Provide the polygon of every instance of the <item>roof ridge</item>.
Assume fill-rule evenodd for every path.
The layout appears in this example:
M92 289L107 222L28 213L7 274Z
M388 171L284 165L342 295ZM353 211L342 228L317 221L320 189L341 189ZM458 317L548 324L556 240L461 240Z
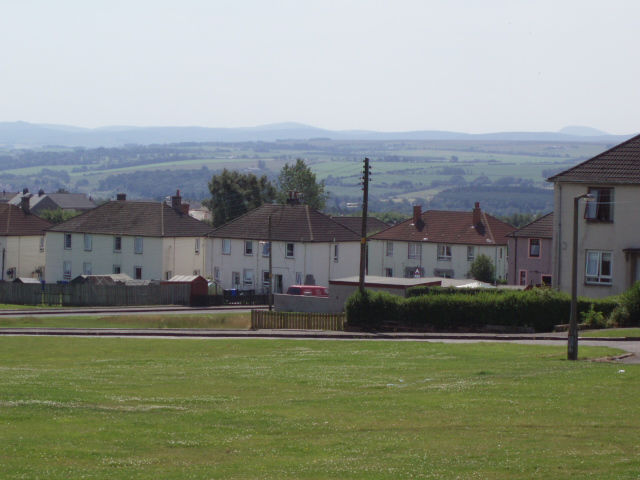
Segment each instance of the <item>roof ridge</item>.
M495 238L492 231L489 220L488 220L486 212L482 211L482 214L484 218L485 222L487 226L488 232L492 242L495 246L496 243Z

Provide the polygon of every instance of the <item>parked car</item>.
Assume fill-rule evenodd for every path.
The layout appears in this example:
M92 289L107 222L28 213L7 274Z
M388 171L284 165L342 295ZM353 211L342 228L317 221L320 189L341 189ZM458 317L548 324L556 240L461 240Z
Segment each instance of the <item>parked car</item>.
M315 297L328 297L329 295L328 288L323 286L311 285L291 285L288 289L286 293L290 295L317 296Z

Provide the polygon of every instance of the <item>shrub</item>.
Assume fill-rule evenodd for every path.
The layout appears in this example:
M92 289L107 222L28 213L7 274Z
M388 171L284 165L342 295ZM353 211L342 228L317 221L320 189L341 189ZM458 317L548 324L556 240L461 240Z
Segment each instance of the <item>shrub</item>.
M484 254L479 254L476 258L472 263L470 267L469 274L475 279L479 281L490 283L494 282L495 276L495 269L490 257Z
M593 329L597 329L606 328L607 325L605 317L602 312L596 311L593 302L588 311L581 313L582 323Z

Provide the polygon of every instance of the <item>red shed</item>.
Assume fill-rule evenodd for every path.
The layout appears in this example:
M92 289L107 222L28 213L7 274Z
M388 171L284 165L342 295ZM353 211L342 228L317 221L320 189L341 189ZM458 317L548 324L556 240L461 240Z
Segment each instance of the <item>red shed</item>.
M208 280L202 276L198 275L197 276L183 275L175 275L169 280L161 283L187 283L191 284L190 305L207 305L208 287Z

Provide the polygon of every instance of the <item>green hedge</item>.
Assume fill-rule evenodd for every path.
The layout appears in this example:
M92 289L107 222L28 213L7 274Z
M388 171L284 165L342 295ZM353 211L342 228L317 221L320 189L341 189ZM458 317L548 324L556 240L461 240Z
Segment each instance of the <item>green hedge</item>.
M555 325L568 323L570 311L570 295L548 289L535 289L526 291L512 290L493 291L477 289L472 295L469 291L445 293L441 292L408 298L399 297L386 292L375 292L365 291L364 295L357 292L346 301L346 312L348 325L369 330L383 330L394 326L417 328L433 328L437 330L448 330L475 325L498 325L512 327L531 327L537 332L551 331ZM580 298L578 302L578 312L588 311L592 302L597 310L608 316L618 304L617 298L612 297L599 300Z

